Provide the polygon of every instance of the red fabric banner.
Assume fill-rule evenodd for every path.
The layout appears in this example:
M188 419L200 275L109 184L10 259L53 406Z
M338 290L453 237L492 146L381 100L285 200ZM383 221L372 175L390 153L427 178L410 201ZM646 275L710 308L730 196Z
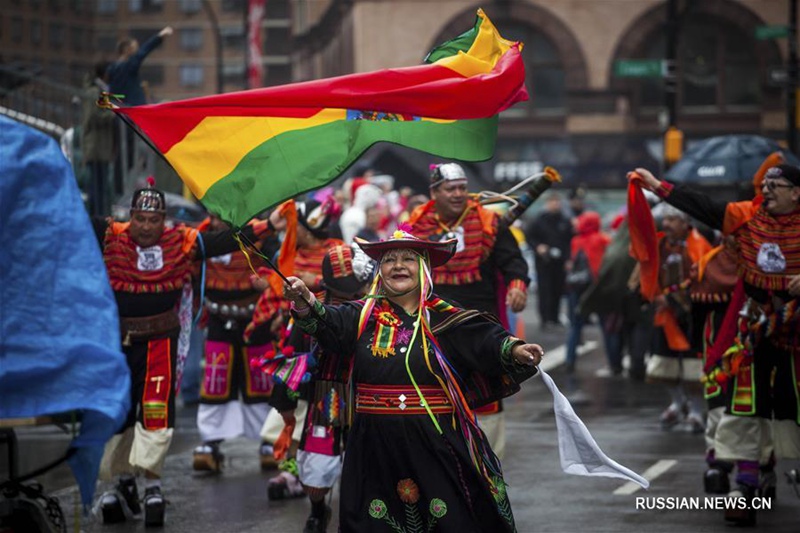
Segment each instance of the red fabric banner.
M248 51L247 64L247 72L248 88L257 88L263 86L263 69L261 51L262 47L261 24L264 17L266 0L249 0L248 5L247 32Z

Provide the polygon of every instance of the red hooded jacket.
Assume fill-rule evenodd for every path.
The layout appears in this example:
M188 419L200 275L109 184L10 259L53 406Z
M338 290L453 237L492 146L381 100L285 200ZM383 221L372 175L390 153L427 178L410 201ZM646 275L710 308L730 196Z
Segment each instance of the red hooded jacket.
M579 251L583 251L587 258L593 278L597 278L605 250L611 240L608 235L600 231L601 225L601 220L600 215L596 212L590 211L586 211L577 218L576 234L571 241L571 259L574 261Z

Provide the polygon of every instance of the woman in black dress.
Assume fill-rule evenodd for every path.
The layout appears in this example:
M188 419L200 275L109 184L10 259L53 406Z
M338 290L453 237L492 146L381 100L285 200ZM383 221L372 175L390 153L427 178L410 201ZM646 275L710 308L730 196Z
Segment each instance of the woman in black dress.
M514 522L500 465L479 428L471 409L519 391L519 383L535 374L544 351L539 345L525 343L502 328L490 315L458 308L432 294L430 269L447 261L455 251L455 241L437 242L423 241L399 230L388 241L359 244L365 252L381 264L368 298L334 307L321 305L299 278L289 278L284 297L291 300L297 325L335 353L352 354L351 407L355 413L348 438L341 484L340 531L362 531L427 532L431 531L484 532L515 531Z

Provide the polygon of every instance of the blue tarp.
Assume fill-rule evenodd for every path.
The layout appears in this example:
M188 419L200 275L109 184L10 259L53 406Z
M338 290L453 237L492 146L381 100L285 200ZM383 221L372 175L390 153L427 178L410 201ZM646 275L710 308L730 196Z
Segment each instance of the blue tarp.
M99 245L84 207L71 167L54 140L24 125L0 116L0 418L19 418L78 411L81 417L80 431L71 444L77 451L69 461L85 504L91 501L104 444L122 424L129 407L130 374L120 344L117 307L108 280Z

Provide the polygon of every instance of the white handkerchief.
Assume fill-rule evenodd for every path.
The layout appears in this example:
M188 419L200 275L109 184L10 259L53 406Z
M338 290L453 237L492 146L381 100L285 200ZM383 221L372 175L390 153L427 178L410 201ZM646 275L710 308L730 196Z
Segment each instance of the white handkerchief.
M588 476L600 476L624 479L638 484L647 489L650 482L626 467L621 465L604 454L584 424L574 411L567 398L563 395L549 375L540 368L539 373L547 387L553 395L561 465L564 472L570 474Z

